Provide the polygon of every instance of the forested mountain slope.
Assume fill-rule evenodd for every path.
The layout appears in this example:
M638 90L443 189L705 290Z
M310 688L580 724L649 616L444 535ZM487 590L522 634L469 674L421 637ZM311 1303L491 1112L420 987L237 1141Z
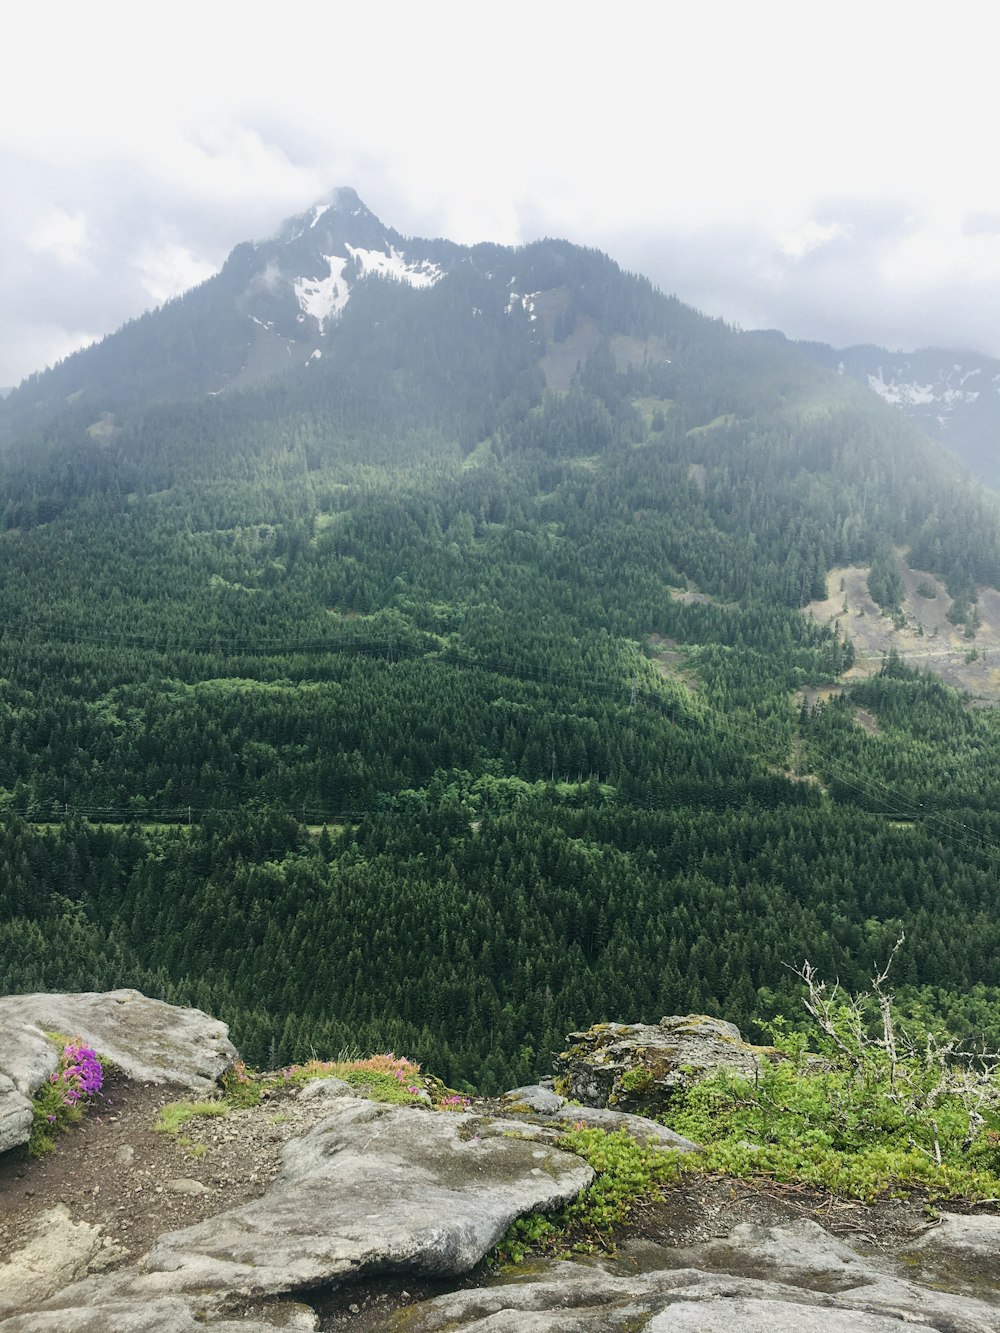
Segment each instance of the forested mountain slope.
M932 347L909 352L893 351L874 345L859 345L838 349L822 343L802 342L797 345L805 355L823 367L853 377L920 426L930 436L947 446L972 472L993 489L1000 487L1000 360L968 350ZM781 334L768 333L760 336L784 340Z
M250 1058L290 1059L331 1044L393 1045L432 1060L446 1077L498 1084L536 1073L563 1032L600 1018L719 1008L742 1024L788 1001L790 964L806 956L853 985L906 927L905 979L972 1031L996 1024L997 746L995 717L893 659L858 694L813 711L800 702L837 683L854 658L841 628L810 623L799 609L824 594L830 567L870 565L872 596L891 606L896 550L943 580L974 637L977 585L1000 585L997 510L924 435L860 385L817 367L795 350L711 322L594 251L548 240L518 250L405 239L380 224L351 192L341 192L263 244L239 246L216 279L22 386L0 405L0 800L9 815L0 834L0 989L135 985L224 1014ZM855 706L879 720L874 734L855 723Z

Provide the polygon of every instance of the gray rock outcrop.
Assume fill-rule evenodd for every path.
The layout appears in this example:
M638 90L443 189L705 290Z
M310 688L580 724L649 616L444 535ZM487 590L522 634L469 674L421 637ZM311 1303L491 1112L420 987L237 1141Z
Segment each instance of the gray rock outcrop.
M518 1110L528 1110L539 1113L550 1113L558 1111L565 1103L566 1099L543 1085L535 1084L513 1089L504 1094L503 1101Z
M81 1039L119 1067L128 1077L146 1082L175 1084L197 1091L208 1091L238 1055L228 1038L227 1025L198 1010L175 1007L147 997L136 990L126 989L103 993L13 995L0 998L0 1152L28 1141L31 1129L31 1097L57 1067L60 1050L48 1034Z
M657 1025L598 1024L584 1032L569 1034L567 1049L556 1058L556 1092L585 1105L652 1114L668 1111L678 1093L723 1067L733 1069L752 1079L766 1062L780 1058L771 1048L754 1046L744 1041L738 1027L708 1016L690 1015L682 1017L663 1017Z
M465 1273L479 1261L521 1213L554 1208L576 1196L593 1178L593 1170L579 1158L554 1147L543 1129L536 1134L524 1123L344 1098L330 1103L329 1114L310 1132L287 1146L282 1173L259 1198L190 1227L161 1235L140 1268L75 1283L39 1306L35 1318L60 1316L77 1329L99 1309L107 1328L125 1328L124 1315L140 1305L178 1299L194 1308L217 1312L233 1300L257 1299L379 1273L449 1276ZM0 1320L2 1333L14 1333L22 1325ZM22 1326L63 1328L56 1322Z
M991 1285L971 1294L961 1277L935 1278L933 1287L914 1280L913 1265L881 1255L871 1256L862 1247L834 1237L813 1221L766 1227L743 1224L727 1238L679 1249L645 1243L621 1247L618 1258L583 1262L545 1261L529 1265L522 1276L444 1295L409 1308L387 1324L391 1333L593 1333L628 1333L640 1327L650 1333L877 1333L897 1333L914 1325L934 1333L994 1333L1000 1326L1000 1275L994 1269Z
M519 1118L527 1116L551 1124L580 1125L612 1132L626 1132L638 1141L646 1144L653 1143L681 1152L698 1151L697 1145L658 1122L643 1116L609 1108L571 1104L563 1097L540 1085L531 1085L511 1090L503 1095L502 1103L510 1107L510 1114Z
M476 1265L520 1214L552 1209L576 1196L594 1178L590 1166L558 1146L567 1122L583 1121L682 1151L694 1147L655 1122L619 1108L640 1083L657 1084L663 1097L721 1063L752 1073L771 1053L744 1044L731 1024L686 1018L645 1026L607 1025L576 1037L563 1069L579 1068L615 1106L573 1106L544 1088L516 1089L500 1117L373 1102L334 1079L283 1092L284 1100L235 1110L205 1146L223 1152L222 1139L263 1152L278 1120L288 1129L279 1172L277 1147L241 1204L222 1207L228 1177L199 1180L172 1167L154 1188L174 1211L148 1229L138 1261L104 1231L117 1200L84 1222L62 1203L0 1230L9 1243L0 1260L0 1333L278 1333L313 1333L320 1318L306 1302L318 1287L343 1304L342 1328L384 1279L460 1278ZM429 1299L413 1300L357 1327L415 1333L732 1333L893 1333L912 1325L937 1333L995 1333L1000 1327L1000 1217L947 1215L917 1240L921 1217L912 1211L888 1247L867 1235L863 1212L856 1214L856 1234L835 1236L776 1195L745 1186L743 1220L736 1220L736 1192L719 1182L712 1201L704 1177L686 1191L681 1183L645 1210L659 1219L642 1238L621 1242L616 1256L539 1261ZM0 1001L0 1050L5 1072L0 1094L22 1098L56 1051L45 1032L80 1036L146 1083L158 1078L200 1089L233 1058L224 1027L196 1011L172 1009L130 991L103 996L29 996ZM131 1147L110 1140L106 1161L132 1160Z
M99 1227L72 1221L68 1207L62 1205L40 1214L34 1232L18 1250L0 1265L0 1314L26 1304L46 1299L63 1287L100 1267L110 1267L122 1257L124 1252L118 1247L109 1244Z
M640 1115L604 1108L563 1105L546 1118L568 1125L580 1124L588 1128L596 1128L609 1132L625 1132L641 1143L654 1144L683 1153L698 1151L698 1145L656 1121Z
M287 1147L283 1172L261 1198L198 1225L162 1237L147 1258L149 1281L159 1286L158 1274L171 1274L166 1284L263 1294L326 1283L372 1271L448 1276L466 1273L494 1246L515 1218L525 1212L552 1209L576 1196L593 1179L593 1170L579 1158L526 1136L521 1122L425 1111L344 1097L311 1132Z

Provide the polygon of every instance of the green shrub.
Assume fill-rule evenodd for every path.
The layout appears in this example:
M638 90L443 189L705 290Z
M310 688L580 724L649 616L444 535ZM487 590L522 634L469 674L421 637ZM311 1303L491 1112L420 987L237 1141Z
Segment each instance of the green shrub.
M635 1206L678 1178L677 1153L658 1146L642 1145L624 1131L609 1132L593 1128L576 1128L559 1137L558 1146L583 1158L595 1169L594 1182L575 1199L551 1214L533 1213L515 1221L494 1251L494 1261L520 1263L529 1251L563 1252L569 1250L588 1251L609 1245L615 1230L628 1220Z
M872 992L853 998L818 980L807 963L800 973L808 988L806 1006L818 1029L813 1039L819 1055L808 1053L804 1035L789 1036L776 1024L776 1044L786 1059L763 1069L755 1082L725 1070L690 1089L670 1124L704 1146L700 1165L740 1176L765 1175L869 1200L883 1193L902 1194L919 1187L935 1198L1000 1196L1000 1091L994 1058L962 1058L956 1041L901 1019L884 987L888 967L874 980Z

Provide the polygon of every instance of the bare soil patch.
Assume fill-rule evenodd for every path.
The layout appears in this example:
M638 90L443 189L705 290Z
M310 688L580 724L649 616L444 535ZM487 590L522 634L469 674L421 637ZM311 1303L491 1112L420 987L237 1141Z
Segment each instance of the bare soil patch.
M187 1226L260 1195L278 1172L283 1144L304 1133L323 1115L320 1103L296 1103L291 1090L280 1089L256 1108L232 1111L225 1117L189 1120L178 1136L153 1130L162 1106L169 1102L190 1099L193 1094L183 1088L134 1083L113 1072L82 1122L60 1138L54 1151L35 1161L21 1148L0 1155L0 1263L18 1248L43 1211L65 1203L73 1219L97 1225L135 1261L162 1232Z
M864 679L878 672L886 655L894 649L911 666L932 671L948 684L968 691L974 702L994 704L1000 701L1000 592L981 586L977 606L981 623L972 640L946 618L953 604L942 582L926 572L909 568L901 559L900 570L905 589L902 608L905 623L898 625L872 600L867 587L868 567L842 567L831 570L827 577L828 596L807 605L802 613L821 624L833 626L853 640L856 662L844 679ZM933 590L933 597L924 594Z

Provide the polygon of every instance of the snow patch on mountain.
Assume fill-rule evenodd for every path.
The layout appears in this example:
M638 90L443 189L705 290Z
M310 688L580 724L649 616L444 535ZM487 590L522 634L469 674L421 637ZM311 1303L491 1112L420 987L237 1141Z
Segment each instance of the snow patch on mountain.
M325 255L321 256L330 269L326 276L317 278L300 277L294 281L295 295L303 315L315 319L322 335L330 321L338 319L350 298L351 284L347 276L348 269L361 278L372 276L399 281L415 288L429 288L443 276L443 269L427 260L411 261L401 252L390 245L387 252L346 245L347 256Z
M903 382L893 379L889 381L885 380L881 365L876 374L868 374L868 386L887 402L895 406L913 406L933 403L935 399L934 386Z
M965 387L968 380L980 373L979 367L965 372L961 365L955 364L949 372L941 371L937 383L924 384L914 381L908 381L892 375L887 379L882 366L878 367L876 374L868 373L867 380L869 387L890 404L904 408L936 404L948 411L957 405L974 403L979 396L979 390Z
M320 278L297 278L294 283L295 294L302 314L316 319L320 333L324 333L327 322L340 316L349 298L350 288L343 272L349 262L346 256L324 255L323 259L329 266L328 276Z
M535 311L535 300L541 294L540 290L535 292L521 295L516 292L511 292L506 306L506 313L510 314L519 305L528 315L531 321L538 320Z
M360 265L361 276L375 275L401 281L415 288L430 287L444 275L442 269L429 261L408 261L404 254L390 245L387 253L347 245L348 254Z

